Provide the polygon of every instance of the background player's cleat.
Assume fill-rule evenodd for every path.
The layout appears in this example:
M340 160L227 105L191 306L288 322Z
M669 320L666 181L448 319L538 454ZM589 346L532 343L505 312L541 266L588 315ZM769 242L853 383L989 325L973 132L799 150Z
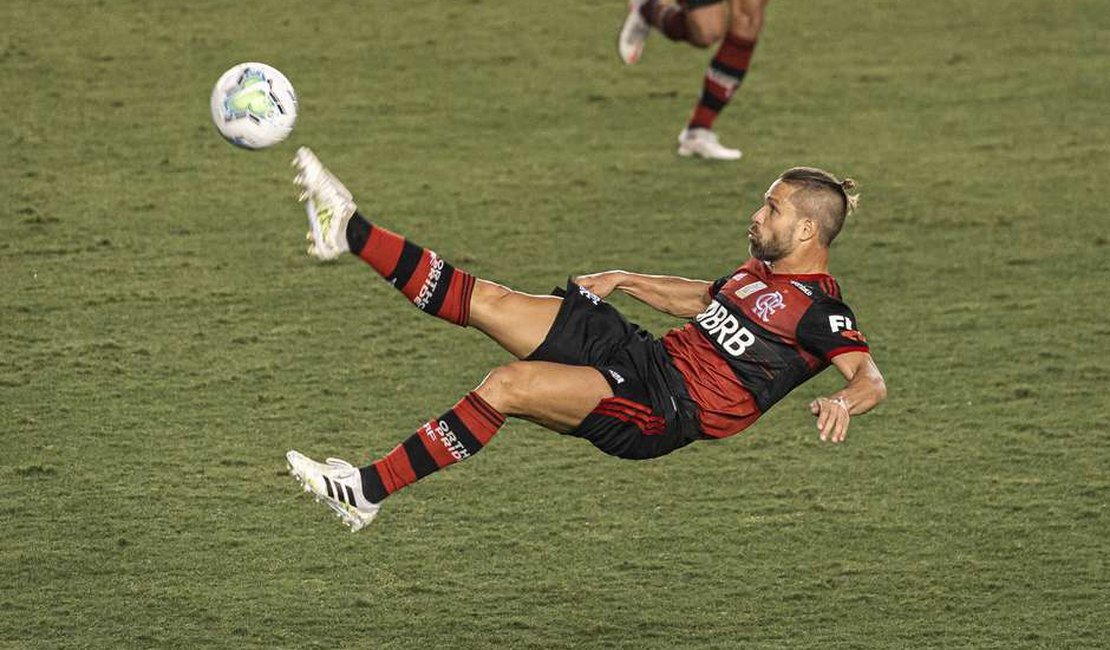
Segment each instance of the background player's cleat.
M635 63L640 59L646 40L650 33L650 25L643 17L639 10L648 0L629 0L629 10L618 36L618 54L624 63L630 65Z
M346 237L347 223L356 210L352 195L335 176L326 169L311 150L302 146L296 153L293 164L297 171L294 182L300 190L299 200L304 202L310 226L309 236L313 243L307 248L310 255L322 260L334 259L349 249Z
M742 154L740 150L726 147L720 143L716 134L709 129L693 128L695 129L685 128L680 134L678 140L679 145L677 151L678 155L684 157L698 156L709 160L737 160L741 158Z
M319 463L292 449L286 456L290 472L303 486L305 491L313 494L317 501L325 503L355 532L371 522L378 513L380 506L367 500L363 494L359 470L343 460L332 458L327 459L326 463Z

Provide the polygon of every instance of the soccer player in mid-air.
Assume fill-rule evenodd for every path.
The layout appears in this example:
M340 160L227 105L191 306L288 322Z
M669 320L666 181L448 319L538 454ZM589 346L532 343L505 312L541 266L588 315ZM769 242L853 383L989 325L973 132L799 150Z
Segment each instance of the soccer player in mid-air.
M719 46L704 76L702 92L687 125L679 134L677 154L686 157L695 156L716 160L738 160L741 156L740 150L722 145L713 129L714 122L740 86L746 74L763 25L764 13L768 0L677 0L673 3L666 3L661 0L629 0L629 11L618 36L618 54L625 64L634 64L640 59L645 42L653 27L672 41L687 43L695 47L707 48L719 42Z
M368 221L357 211L350 192L304 147L296 154L297 177L311 225L309 254L331 260L348 251L364 260L422 311L456 325L476 327L518 359L492 370L474 390L443 414L432 419L379 460L360 469L335 458L319 463L293 450L286 455L292 474L356 531L373 520L383 500L401 488L482 450L509 417L526 419L554 431L586 439L607 454L629 459L654 459L701 439L725 438L744 430L790 391L832 364L847 378L842 389L809 402L822 441L841 442L846 436L851 416L867 412L885 398L885 383L835 279L827 274L828 249L855 203L850 180L841 181L819 169L800 167L785 171L769 188L746 233L751 259L714 282L613 270L579 277L552 296L527 295L473 276L401 236ZM691 320L658 339L630 322L603 299L618 289L665 313Z

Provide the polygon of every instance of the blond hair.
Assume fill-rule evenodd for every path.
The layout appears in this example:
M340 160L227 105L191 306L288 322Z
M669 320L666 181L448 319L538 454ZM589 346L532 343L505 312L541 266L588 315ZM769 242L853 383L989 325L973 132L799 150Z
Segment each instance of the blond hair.
M831 173L812 167L795 167L785 171L780 175L779 180L798 189L791 197L791 202L806 217L814 219L819 224L821 244L829 246L842 229L846 217L857 209L860 194L849 194L858 187L856 181L850 178L838 179Z

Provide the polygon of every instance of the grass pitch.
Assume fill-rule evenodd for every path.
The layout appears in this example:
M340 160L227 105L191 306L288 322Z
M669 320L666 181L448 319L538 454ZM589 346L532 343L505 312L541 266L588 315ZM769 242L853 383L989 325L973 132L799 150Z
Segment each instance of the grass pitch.
M676 160L671 147L696 96L709 54L652 38L641 64L625 70L612 51L621 3L393 3L383 7L335 2L5 2L0 8L0 278L0 407L4 446L0 470L0 647L758 648L785 647L1099 647L1110 615L1107 506L1110 496L1109 248L1105 224L1110 10L1097 0L906 3L773 2L749 78L718 124L724 140L746 151L739 165ZM890 399L875 414L855 420L846 445L819 445L805 403L839 383L829 374L800 389L743 436L646 463L624 463L527 424L510 423L483 454L393 497L372 527L350 536L283 473L286 448L361 461L380 454L451 404L507 356L476 332L458 330L422 316L354 259L321 267L302 255L303 216L293 201L287 162L296 143L312 144L375 218L482 276L541 293L573 274L617 267L713 279L744 259L743 225L769 181L787 166L812 163L861 180L864 204L836 246L833 263L890 384ZM265 60L288 74L301 95L301 119L289 144L253 155L223 143L208 121L207 93L220 72L239 60ZM615 300L633 319L660 333L676 323L625 298Z

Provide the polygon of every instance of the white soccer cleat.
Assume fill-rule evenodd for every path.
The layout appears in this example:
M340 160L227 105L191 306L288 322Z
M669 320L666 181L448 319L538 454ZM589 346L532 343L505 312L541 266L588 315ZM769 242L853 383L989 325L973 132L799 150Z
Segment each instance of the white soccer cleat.
M301 146L296 153L293 164L297 171L294 182L300 190L299 200L305 203L310 229L308 236L312 242L307 250L310 255L321 260L332 260L349 250L346 235L347 224L357 207L350 192L336 177L327 170L309 148Z
M718 137L712 130L699 128L685 128L680 134L678 140L679 145L677 151L678 155L684 157L698 156L710 160L737 160L741 158L742 154L740 150L726 147L720 143Z
M359 470L343 460L332 458L327 459L326 463L319 463L294 450L287 452L286 458L290 472L303 486L305 491L312 493L317 501L328 504L352 531L356 532L371 522L379 511L380 505L371 502L364 497Z
M640 59L646 40L650 33L650 24L645 20L640 12L641 8L648 0L629 0L628 6L629 10L618 36L618 53L622 61L628 65L634 64Z

